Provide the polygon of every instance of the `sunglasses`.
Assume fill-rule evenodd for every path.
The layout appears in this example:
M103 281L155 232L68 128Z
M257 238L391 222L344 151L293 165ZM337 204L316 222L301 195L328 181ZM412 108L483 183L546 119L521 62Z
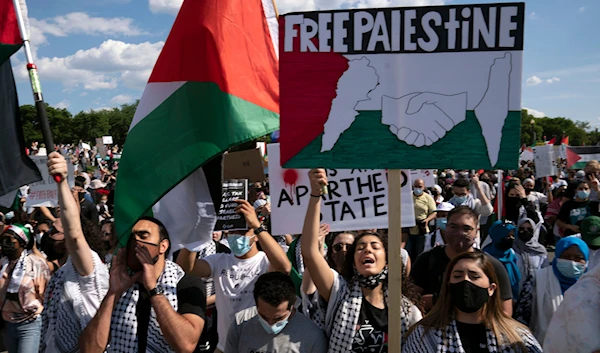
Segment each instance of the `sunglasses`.
M332 247L335 252L339 252L343 250L348 250L346 249L350 246L349 245L341 243L336 243L338 244L334 244Z

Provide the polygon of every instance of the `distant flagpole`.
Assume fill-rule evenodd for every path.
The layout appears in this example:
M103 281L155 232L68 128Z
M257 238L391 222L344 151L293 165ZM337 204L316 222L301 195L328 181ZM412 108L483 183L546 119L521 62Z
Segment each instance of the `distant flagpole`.
M24 17L19 0L13 0L14 8L16 15L21 36L22 37L29 76L38 117L41 126L44 142L47 147L48 154L55 150L53 139L49 124L44 100L38 74L37 68L33 61L29 36L27 29L25 25ZM57 183L61 181L61 177L57 175L53 177Z

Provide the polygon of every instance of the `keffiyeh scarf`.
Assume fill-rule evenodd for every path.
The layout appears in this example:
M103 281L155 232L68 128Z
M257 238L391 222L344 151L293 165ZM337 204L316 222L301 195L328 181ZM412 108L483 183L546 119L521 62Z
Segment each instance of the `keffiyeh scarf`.
M465 352L460 339L456 325L456 321L454 320L444 329L430 329L425 332L425 328L421 325L418 325L402 345L402 352L419 353L436 353ZM495 335L490 329L486 329L487 343L487 348L490 353L542 353L542 348L532 334L527 331L518 331L524 343L527 348L524 352L520 349L516 349L511 346L503 344L499 344Z
M23 250L20 256L17 260L14 268L12 272L7 291L9 293L18 293L26 271L26 264L27 260L28 252L27 250ZM9 267L10 261L6 261L3 265L0 271L0 275L4 273L7 269Z
M212 240L206 244L197 254L197 259L203 259L208 256L216 254L217 252L215 241ZM215 294L214 285L214 281L212 277L202 279L205 285L206 291L206 298Z
M112 315L111 324L111 340L106 352L137 352L138 350L136 305L139 299L139 285L136 284L126 291L116 305ZM178 309L177 292L177 284L185 274L183 270L176 264L166 259L164 271L157 282L164 288L164 294L175 311ZM155 353L174 352L164 338L156 317L155 309L151 309L150 322L149 322L147 342L147 352Z

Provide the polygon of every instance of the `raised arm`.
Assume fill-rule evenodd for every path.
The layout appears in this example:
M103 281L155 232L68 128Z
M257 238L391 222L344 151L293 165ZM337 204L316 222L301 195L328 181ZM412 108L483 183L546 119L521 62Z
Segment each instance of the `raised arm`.
M66 248L79 275L84 276L88 276L93 272L94 266L91 250L83 234L80 217L80 207L69 188L67 180L68 170L65 158L57 152L53 152L48 157L48 166L50 175L57 175L61 176L61 182L57 183L58 191L58 197L61 208L61 219L64 230Z
M278 243L268 232L262 231L257 236L261 247L269 259L270 265L270 269L273 271L277 271L289 274L291 270L291 264L286 254ZM236 211L244 216L249 227L254 230L258 229L261 225L261 224L257 217L255 210L249 202L244 200L235 200L239 204Z
M309 176L311 183L311 195L306 215L303 229L301 249L304 260L305 267L309 272L320 296L329 301L330 296L334 281L334 276L320 250L319 243L320 214L321 206L321 185L327 185L327 178L325 169L314 169L309 172Z
M212 273L210 265L208 262L202 259L197 259L197 252L192 252L185 248L183 248L180 252L177 258L177 264L187 273L203 278L210 277Z
M307 295L311 295L315 293L317 289L313 281L309 269L305 268L302 279L301 291ZM319 230L319 249L321 253L325 257L324 245L326 236L330 233L330 228L329 224L321 224Z

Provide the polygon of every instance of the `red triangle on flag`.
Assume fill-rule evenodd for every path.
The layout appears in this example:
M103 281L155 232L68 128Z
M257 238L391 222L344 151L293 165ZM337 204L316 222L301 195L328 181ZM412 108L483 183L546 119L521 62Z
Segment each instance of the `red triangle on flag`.
M557 139L555 135L551 140L546 143L549 145L554 145L556 143L556 139Z
M566 149L567 163L567 168L569 168L579 161L582 157L567 147Z
M564 144L568 146L569 144L569 136L566 136L562 138L561 144Z

